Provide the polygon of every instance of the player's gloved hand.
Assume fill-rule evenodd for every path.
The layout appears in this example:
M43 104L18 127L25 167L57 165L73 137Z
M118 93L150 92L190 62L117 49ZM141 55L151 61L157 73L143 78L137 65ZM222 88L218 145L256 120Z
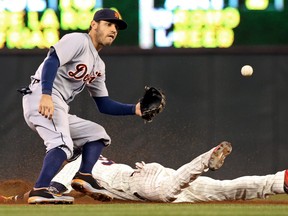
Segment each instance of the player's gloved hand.
M45 118L52 119L52 118L54 111L54 105L52 100L52 96L51 95L43 94L42 95L42 96L40 100L38 111L41 115L45 117Z
M143 97L139 99L141 112L141 118L144 119L144 122L152 122L155 116L162 112L166 105L166 97L162 90L158 89L159 88L145 86L145 89Z

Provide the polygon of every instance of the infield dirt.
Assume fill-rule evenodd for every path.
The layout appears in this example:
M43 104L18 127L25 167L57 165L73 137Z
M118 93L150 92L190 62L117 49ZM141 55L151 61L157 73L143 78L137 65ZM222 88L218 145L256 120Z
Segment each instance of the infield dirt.
M33 187L33 183L24 180L18 179L12 179L14 180L10 180L0 181L0 195L6 196L12 196L20 194L23 194L27 192ZM213 203L215 204L219 203L224 204L224 203L243 204L259 204L288 205L288 194L286 198L286 196L281 196L281 199L273 199L273 195L271 198L267 199L260 199L245 201L231 201L211 202L204 202L201 204L209 204ZM97 201L88 196L86 196L81 193L73 191L69 195L74 197L75 199L74 204L95 204L99 203L103 204L116 203L135 203L135 201L131 201L113 200L110 202L105 202ZM0 199L0 204L24 204L28 203L26 201L10 202L7 203Z

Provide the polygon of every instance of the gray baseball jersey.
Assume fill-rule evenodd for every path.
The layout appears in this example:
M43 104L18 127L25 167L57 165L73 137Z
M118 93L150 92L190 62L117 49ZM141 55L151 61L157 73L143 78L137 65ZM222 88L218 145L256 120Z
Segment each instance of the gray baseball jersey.
M284 171L278 172L274 175L258 176L248 176L242 177L232 180L215 180L211 178L200 175L207 170L207 162L213 149L212 149L176 170L164 167L157 163L136 163L138 168L134 169L127 165L123 164L118 164L101 156L93 168L92 173L96 180L111 193L111 197L124 200L168 202L198 202L213 201L236 200L241 200L259 198L264 198L269 195L276 194L280 194L284 193L283 185L284 181ZM70 182L80 165L81 159L78 159L66 165L55 177L52 181L58 182L64 185L71 190Z
M23 96L23 105L24 117L27 123L32 129L36 130L45 143L47 152L56 147L62 148L69 159L72 155L74 146L80 147L88 142L102 139L106 145L110 144L111 140L109 136L101 125L69 114L69 108L68 103L87 86L90 95L100 97L109 95L105 83L105 65L99 56L88 34L84 33L72 33L66 35L56 44L51 48L47 56L36 72L32 77L32 81L29 87L33 93ZM60 62L53 85L52 94L52 98L54 105L54 112L52 120L46 119L38 113L39 102L42 94L41 78L43 66L45 61L53 50L55 50Z
M108 92L105 83L105 65L103 61L100 57L91 40L88 34L84 33L72 33L66 35L57 43L50 49L46 58L50 55L51 52L55 50L57 54L60 64L53 85L53 89L60 93L64 100L64 101L68 103L73 100L75 96L81 92L84 88L86 86L91 95L100 97L104 96L108 96ZM35 74L35 75L31 77L36 79L41 80L42 69L44 64L45 59L38 69Z

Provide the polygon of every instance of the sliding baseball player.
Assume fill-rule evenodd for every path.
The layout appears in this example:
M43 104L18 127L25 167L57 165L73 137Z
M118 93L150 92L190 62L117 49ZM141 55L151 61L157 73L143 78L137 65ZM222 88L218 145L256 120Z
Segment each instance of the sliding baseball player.
M222 166L226 157L232 152L232 145L228 142L222 142L221 144L207 152L197 157L188 163L176 170L164 167L157 163L152 163L136 162L136 169L124 164L118 164L102 156L100 158L93 169L93 175L99 184L105 188L114 199L138 201L146 201L169 202L177 203L178 202L202 202L215 201L238 200L248 200L258 198L263 199L270 195L280 194L284 194L287 187L288 179L288 171L281 171L274 174L262 176L245 176L231 180L217 180L200 175L209 170L216 170ZM70 185L73 177L80 165L81 158L67 164L55 177L52 181L51 190L57 191L57 193L69 193L72 189ZM14 196L7 199L17 200L20 197ZM92 198L94 194L89 194Z

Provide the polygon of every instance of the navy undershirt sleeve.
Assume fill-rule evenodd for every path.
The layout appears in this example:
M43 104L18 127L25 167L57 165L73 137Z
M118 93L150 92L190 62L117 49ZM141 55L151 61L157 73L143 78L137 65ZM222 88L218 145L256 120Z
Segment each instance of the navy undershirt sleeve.
M42 94L46 94L51 95L52 93L52 89L54 80L56 76L57 70L60 64L60 62L57 55L55 51L53 51L50 55L45 61L42 70L41 80L42 90Z
M125 104L115 101L111 99L107 96L108 97L93 97L94 100L100 112L105 114L114 115L135 115L135 109L136 105L132 104Z

